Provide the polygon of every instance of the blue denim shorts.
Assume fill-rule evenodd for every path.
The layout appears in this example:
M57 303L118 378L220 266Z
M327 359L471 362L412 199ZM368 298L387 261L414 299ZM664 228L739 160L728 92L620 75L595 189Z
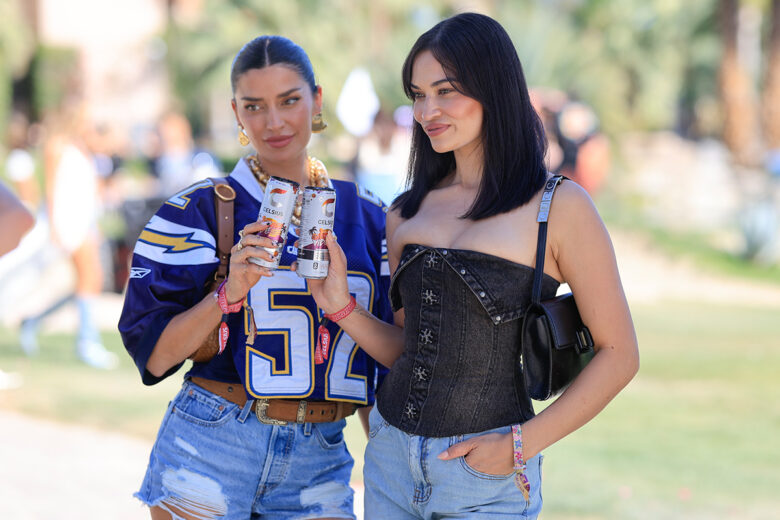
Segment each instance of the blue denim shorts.
M491 475L476 470L469 466L464 457L446 461L436 458L440 453L454 444L475 436L490 433L508 433L512 429L508 426L474 434L438 438L410 435L388 424L374 406L369 416L370 431L364 466L365 502L365 520L387 519L400 520L441 518L478 519L507 518L536 519L542 507L541 484L541 471L542 455L536 455L527 462L527 475L531 486L529 502L515 484L514 473L506 475Z
M353 519L353 492L349 485L353 461L346 447L342 431L346 422L291 424L284 426L262 424L251 411L251 400L242 408L186 380L181 390L168 407L151 454L148 468L141 489L134 495L148 505L161 507L174 514L177 509L192 512L197 518L219 518L223 520L258 518L300 520L327 517Z

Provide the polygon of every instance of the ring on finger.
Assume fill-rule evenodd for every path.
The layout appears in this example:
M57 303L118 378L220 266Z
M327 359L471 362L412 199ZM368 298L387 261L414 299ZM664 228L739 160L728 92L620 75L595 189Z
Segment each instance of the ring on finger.
M244 247L242 242L240 239L236 246L236 250L237 252L241 250Z

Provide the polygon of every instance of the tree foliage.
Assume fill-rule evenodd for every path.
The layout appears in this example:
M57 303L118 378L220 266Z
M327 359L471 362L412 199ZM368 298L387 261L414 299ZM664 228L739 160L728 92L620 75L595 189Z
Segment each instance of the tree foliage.
M677 127L681 108L693 112L698 99L716 96L715 78L719 56L718 28L713 22L715 0L700 0L688 3L671 0L561 0L533 1L495 0L478 3L482 11L498 19L509 31L522 59L530 85L560 88L594 105L607 132L615 133L629 129L655 129ZM452 0L431 1L425 5L409 0L374 0L360 3L349 0L270 2L262 0L205 0L202 16L182 21L173 14L168 35L171 69L174 73L176 89L192 117L199 118L205 89L226 86L230 61L243 43L260 34L274 33L286 35L306 48L327 94L326 113L332 121L334 100L350 70L356 66L368 67L381 101L390 108L407 102L400 87L400 71L403 60L417 36L441 19L463 9L464 2Z
M31 30L23 21L23 17L17 2L3 0L0 4L0 136L4 133L5 126L11 106L12 88L13 81L19 78L25 71L34 51L34 43Z

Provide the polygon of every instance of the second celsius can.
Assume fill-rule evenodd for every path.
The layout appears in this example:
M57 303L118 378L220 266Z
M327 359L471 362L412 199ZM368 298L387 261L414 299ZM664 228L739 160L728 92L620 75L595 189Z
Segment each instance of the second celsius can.
M269 224L267 228L257 235L271 239L275 246L263 248L273 257L271 262L254 257L248 258L252 263L271 269L276 269L280 262L288 231L294 209L299 186L296 182L272 176L268 181L258 216L258 221Z
M299 276L306 278L324 278L328 275L329 259L329 253L326 243L327 235L333 231L336 200L336 191L330 188L305 187L303 195L301 222L301 230L298 247L297 270Z

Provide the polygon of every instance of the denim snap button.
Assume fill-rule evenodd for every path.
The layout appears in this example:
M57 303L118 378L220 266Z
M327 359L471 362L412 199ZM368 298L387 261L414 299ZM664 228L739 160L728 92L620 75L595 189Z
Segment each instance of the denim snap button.
M414 368L414 374L416 378L417 379L421 381L426 381L428 378L428 371L424 368L419 366Z
M427 289L422 293L422 298L425 304L427 305L431 305L436 304L438 300L436 295L433 290Z

